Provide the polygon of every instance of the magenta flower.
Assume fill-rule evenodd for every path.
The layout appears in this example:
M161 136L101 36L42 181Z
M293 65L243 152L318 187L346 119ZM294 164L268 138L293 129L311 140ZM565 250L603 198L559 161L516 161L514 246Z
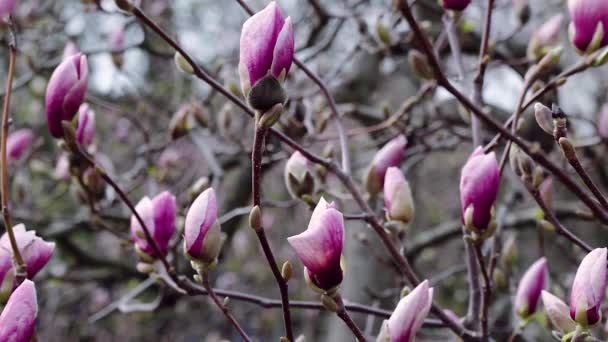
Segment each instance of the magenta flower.
M6 17L10 14L15 10L17 4L17 0L1 0L0 3L0 19L2 19Z
M584 326L592 325L600 321L601 317L600 307L605 295L606 286L607 248L596 248L590 252L585 256L580 264L575 276L571 291L570 302L570 317L578 323Z
M551 322L553 327L557 329L563 333L567 333L575 330L576 326L575 322L571 318L569 314L569 307L561 300L559 298L548 292L543 290L542 293L542 299L545 309L545 311Z
M7 141L7 156L9 162L15 162L21 159L25 153L25 152L29 150L32 145L34 141L34 135L31 129L24 128L15 131L8 136Z
M305 272L313 284L320 289L328 291L338 286L342 282L343 276L343 272L340 262L344 239L344 225L342 213L337 210L334 203L328 203L322 197L313 212L307 229L303 232L287 239L305 268Z
M447 10L451 10L460 11L464 10L470 4L471 0L440 0L441 5Z
M83 146L87 146L91 144L94 140L96 131L95 120L95 113L89 106L85 103L80 106L79 112L78 123L76 134L76 138L77 142Z
M209 188L199 195L192 204L187 213L185 221L184 248L185 253L189 258L200 261L204 263L212 263L218 256L223 243L223 239L219 223L217 220L217 214L218 210L215 193L213 188Z
M255 83L269 73L280 80L284 80L291 66L294 56L294 33L291 17L284 18L276 2L272 1L261 11L252 16L243 24L240 41L240 49L239 72L243 92L246 96Z
M76 54L64 60L54 71L49 81L46 92L46 112L49 130L52 136L59 138L63 137L63 132L62 121L70 121L74 117L83 101L87 89L88 75L87 57L81 54Z
M599 115L599 118L597 127L599 135L604 139L608 139L608 103L607 103L605 104L604 104Z
M407 223L413 219L414 213L414 208L410 186L409 185L400 169L396 167L389 167L386 173L384 187L384 199L386 215L389 220L396 221L400 221Z
M0 341L21 342L30 342L35 330L36 321L38 310L36 291L35 284L31 281L26 279L21 284L12 294L9 299L0 316Z
M37 236L34 230L26 231L25 225L21 224L17 224L13 229L19 250L24 261L27 267L27 277L31 279L49 262L54 252L55 246L55 242L47 242ZM7 232L6 232L0 239L0 249L4 249L12 254L12 250Z
M478 147L469 158L463 167L461 174L460 187L461 212L462 222L466 225L479 231L483 231L489 226L492 216L492 208L496 199L500 183L499 171L498 166L494 152L484 155L482 147ZM466 218L468 214L471 218Z
M517 314L522 318L526 318L536 312L541 293L542 290L548 287L549 278L546 258L543 257L530 266L521 279L516 293L514 307Z
M421 283L411 292L400 300L397 306L387 322L388 332L390 338L390 342L413 342L417 332L421 327L430 310L433 297L433 289L429 288L428 279Z
M176 207L176 201L174 196L170 193L165 191L155 197L151 200L147 197L142 198L135 208L147 227L151 236L160 250L163 256L167 254L169 242L175 231ZM136 217L132 214L131 221L131 238L139 255L145 259L154 259L158 257L153 248L148 242L143 229Z
M569 28L571 41L579 52L590 53L601 47L608 45L608 2L604 0L568 0L568 7L572 21Z
M399 166L404 156L407 144L407 140L404 135L400 135L390 141L377 152L373 159L365 181L368 192L372 194L375 194L382 190L386 173L389 167Z
M80 52L76 44L71 41L68 41L65 46L63 51L62 60L62 61L68 59L68 58L77 54Z
M314 191L313 163L305 157L298 151L295 151L288 160L285 166L284 173L284 178L288 191L293 198L299 198L304 194L312 194Z
M556 46L560 41L560 35L563 24L563 20L564 18L562 14L556 14L538 28L533 33L528 46L528 57L534 60L538 59L545 55L548 51Z

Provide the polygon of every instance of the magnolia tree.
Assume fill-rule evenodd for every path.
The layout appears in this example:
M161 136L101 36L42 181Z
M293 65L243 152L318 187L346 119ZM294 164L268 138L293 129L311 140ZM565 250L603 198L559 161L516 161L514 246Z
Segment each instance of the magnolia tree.
M2 119L0 178L4 234L0 240L0 341L73 340L90 337L96 340L155 340L364 341L502 341L531 340L598 341L608 339L608 325L602 314L606 289L607 247L602 233L608 223L607 175L604 167L608 133L608 105L593 113L594 105L572 106L573 96L587 101L590 82L599 100L606 99L608 2L604 0L572 0L538 4L525 1L335 1L203 1L34 1L0 0L6 73ZM212 13L215 45L179 31L183 6ZM512 78L517 80L514 101L507 99ZM240 41L229 30L231 19L240 29ZM201 51L214 57L200 58Z

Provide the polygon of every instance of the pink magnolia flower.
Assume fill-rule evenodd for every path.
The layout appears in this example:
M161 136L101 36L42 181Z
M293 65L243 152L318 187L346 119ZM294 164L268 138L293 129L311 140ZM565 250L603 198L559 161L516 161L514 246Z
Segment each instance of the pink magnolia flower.
M18 247L22 257L27 267L27 277L31 279L50 261L55 249L55 242L47 242L37 236L34 230L26 231L25 225L21 224L17 224L13 229ZM9 252L12 259L12 250L7 232L0 239L0 249L3 249Z
M471 0L440 0L441 5L447 10L452 10L461 11L465 9L470 4Z
M601 317L601 312L600 308L605 295L606 286L607 248L596 248L590 252L585 256L580 264L575 276L571 291L570 302L570 317L578 323L584 326L592 325L600 321Z
M538 28L533 33L528 46L528 57L534 60L538 59L545 55L549 50L557 45L560 41L560 35L563 24L564 16L561 14L556 14Z
M299 198L304 194L310 194L314 192L313 163L305 157L298 151L295 151L288 160L285 166L284 173L284 178L288 191L293 198Z
M560 299L549 292L542 290L542 299L545 309L545 311L551 322L553 327L557 329L563 333L567 333L575 330L576 324L571 318L569 314L569 307Z
M549 278L546 258L543 257L530 266L521 279L516 293L514 307L516 312L520 317L525 318L535 313L538 305L542 290L548 287Z
M62 60L65 60L72 56L73 56L79 53L80 52L78 48L74 42L70 41L67 42L65 46L63 51Z
M59 138L63 137L63 132L62 121L70 121L74 117L83 101L87 89L88 75L87 57L79 53L64 60L55 70L51 76L46 91L46 112L49 130L52 136Z
M499 172L498 166L494 152L484 155L482 147L478 147L469 158L463 167L461 172L460 189L461 211L462 222L466 224L470 223L477 230L482 231L486 229L490 223L492 215L492 208L497 196L500 183ZM471 215L472 210L471 222L468 222L467 215Z
M421 283L410 293L401 299L388 321L387 325L390 338L390 342L413 342L417 332L421 327L430 310L433 297L433 289L429 288L428 279Z
M386 214L389 220L396 221L400 221L407 223L413 219L414 213L414 206L410 187L403 174L399 168L395 167L389 167L386 173L384 188L384 199Z
M87 146L91 144L95 137L96 132L95 117L95 113L89 106L85 103L80 106L79 113L78 124L76 132L76 138L77 142L83 146Z
M289 237L287 240L304 266L306 273L314 285L319 288L325 290L332 289L341 284L343 277L343 272L340 263L344 239L344 225L342 213L335 208L335 204L326 202L322 197L314 210L311 217L307 230L297 235Z
M404 135L400 135L390 141L377 152L373 159L365 181L368 192L374 194L383 189L386 172L390 166L399 166L404 156L407 144L407 140Z
M605 104L604 104L599 115L599 118L597 127L599 135L604 139L608 139L608 103L607 103Z
M571 40L577 50L581 52L590 53L601 47L608 45L608 2L604 0L568 0L568 7L572 21L569 28Z
M0 316L0 341L21 342L27 342L31 341L35 328L38 310L37 298L35 284L31 281L26 279L21 284L13 293L10 297Z
M34 140L34 134L31 129L24 128L15 131L10 134L7 139L7 156L9 162L14 162L19 160L24 156L25 152L29 150Z
M261 11L252 16L243 24L240 41L240 49L239 72L243 92L246 96L255 83L269 73L280 80L284 80L291 66L294 56L294 33L291 17L284 18L276 2L272 1Z
M3 0L1 1L0 2L0 19L2 19L6 17L10 14L15 10L17 4L17 0Z
M222 235L217 217L218 210L215 193L213 188L209 188L199 195L192 204L187 213L185 221L184 251L188 257L206 263L211 263L216 259L220 252L223 241Z
M166 190L151 200L147 197L142 198L135 208L147 227L152 238L155 242L163 256L167 253L170 240L175 231L176 207L176 201L174 196ZM131 238L135 245L137 252L145 259L153 259L158 257L152 246L148 243L143 229L136 217L132 214L131 221Z

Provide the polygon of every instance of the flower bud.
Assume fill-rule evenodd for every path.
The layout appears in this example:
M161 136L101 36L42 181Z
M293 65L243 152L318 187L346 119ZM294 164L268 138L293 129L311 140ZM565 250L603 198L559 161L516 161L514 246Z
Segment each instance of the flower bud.
M284 180L289 193L295 199L301 198L304 195L313 195L315 188L315 180L313 174L313 166L312 162L302 155L299 151L295 151L286 163L284 171Z
M151 201L148 197L142 198L135 208L141 218L146 226L152 238L158 247L163 256L167 255L170 240L175 231L176 209L176 201L174 196L170 193L166 191L154 197ZM135 245L136 250L141 260L151 262L158 257L153 247L149 244L143 229L136 217L132 214L131 221L131 238Z
M513 0L512 4L513 6L513 10L518 19L521 24L523 24L527 23L530 17L530 11L529 0Z
M325 291L331 291L341 284L343 277L343 270L341 264L341 255L343 247L344 237L344 225L342 213L337 210L334 203L328 203L322 197L314 210L311 217L307 230L297 235L292 236L287 239L305 268L305 275L308 276L313 285Z
M600 136L604 139L608 139L608 103L607 103L605 104L604 104L599 115L597 127L598 132Z
M540 185L538 189L541 198L546 205L547 207L552 208L553 196L553 181L551 177L546 177Z
M185 221L184 251L187 257L206 264L210 264L214 262L219 254L224 240L217 217L217 206L215 194L213 188L209 188L199 195L192 204L187 213Z
M259 111L263 114L272 111L275 106L284 104L286 97L285 91L279 81L273 75L267 75L258 81L251 89L248 96L248 102L251 107ZM282 111L282 107L281 109L280 114Z
M429 288L428 280L425 280L406 296L402 298L388 320L384 321L382 330L378 337L378 341L403 342L414 342L417 331L422 327L425 318L429 313L433 298L433 288Z
M263 228L262 214L261 211L260 207L257 205L251 209L249 216L249 226L256 232Z
M605 294L606 286L607 248L596 248L587 254L583 259L576 273L571 291L570 302L570 317L579 324L583 326L593 325L601 320L601 307Z
M169 131L172 139L177 139L188 134L188 133L192 128L192 124L190 118L191 111L190 104L184 104L174 113L170 121L169 126Z
M34 134L31 129L24 128L15 131L7 136L7 154L8 162L16 162L20 160L24 155L31 147L34 141Z
M534 107L535 118L537 123L541 129L550 135L553 135L553 129L554 131L552 113L551 109L541 103L537 102Z
M543 257L530 266L521 279L516 293L514 307L516 314L524 319L535 313L538 305L542 290L548 286L549 278L546 259Z
M608 3L604 0L568 0L568 7L572 21L569 27L570 38L577 51L581 53L591 53L601 47L608 45L608 12Z
M390 166L399 166L403 158L407 144L407 140L404 135L399 135L399 136L390 141L376 153L367 172L365 180L366 189L370 194L374 195L378 193L383 189L386 172Z
M291 17L284 18L276 2L272 1L262 10L245 21L242 28L240 42L239 72L243 94L247 96L254 85L261 79L270 74L282 82L288 73L294 58L294 33Z
M428 63L428 61L425 55L419 51L412 49L408 54L408 61L410 68L415 74L415 75L424 80L428 80L434 78L433 72L431 68Z
M576 323L570 318L568 306L560 299L547 291L543 290L542 293L542 299L545 309L545 311L553 326L557 330L564 334L568 333L576 329Z
M194 74L194 70L192 66L179 52L176 52L174 56L174 60L175 64L178 68L180 70L185 73L190 75Z
M78 120L78 125L76 131L76 141L81 145L85 147L91 145L95 137L96 129L95 112L85 103L80 106Z
M507 270L511 270L516 263L518 258L518 252L516 236L513 234L508 237L504 243L502 248L502 252L500 254L500 262Z
M490 227L490 223L492 219L492 209L498 193L500 182L499 169L494 152L484 155L482 147L478 147L468 159L461 171L460 188L461 212L462 222L469 228L481 233Z
M527 54L529 59L533 61L536 61L543 57L547 52L560 43L560 34L564 19L562 14L556 14L538 28L533 33L528 46Z
M10 297L0 316L0 341L29 342L34 334L35 330L38 308L35 284L30 280L26 279L17 288Z
M54 71L47 85L45 105L49 130L52 136L56 138L62 138L64 133L61 121L71 121L82 103L87 89L88 75L87 57L79 53L64 60Z
M386 214L387 218L391 221L400 221L407 224L414 218L414 205L411 190L409 185L400 169L396 167L389 167L386 173L384 187L384 199Z
M461 11L463 10L470 4L471 0L439 0L440 4L442 5L444 9L449 10Z

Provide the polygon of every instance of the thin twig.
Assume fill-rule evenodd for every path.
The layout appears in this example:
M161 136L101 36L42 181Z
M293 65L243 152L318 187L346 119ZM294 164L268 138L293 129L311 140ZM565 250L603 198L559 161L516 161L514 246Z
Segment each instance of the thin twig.
M481 324L482 338L481 336L482 341L489 341L488 319L488 315L490 303L491 296L492 286L489 274L487 268L486 268L483 254L481 250L481 243L475 243L474 248L484 282L483 287L483 295L481 305L481 310L479 319Z
M365 342L368 340L364 337L363 333L357 325L352 319L349 315L346 309L339 293L337 293L333 298L338 306L338 310L336 313L345 323L355 336L359 342Z

